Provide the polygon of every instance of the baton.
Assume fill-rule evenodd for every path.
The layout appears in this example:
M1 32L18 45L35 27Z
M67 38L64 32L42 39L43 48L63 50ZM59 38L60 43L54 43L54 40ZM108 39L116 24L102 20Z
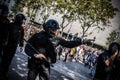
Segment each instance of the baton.
M40 52L36 49L35 49L25 38L24 41L35 51L38 55ZM44 60L44 61L49 63L51 67L54 67L52 64L45 59Z
M25 38L24 41L35 51L38 55L40 52L33 47Z

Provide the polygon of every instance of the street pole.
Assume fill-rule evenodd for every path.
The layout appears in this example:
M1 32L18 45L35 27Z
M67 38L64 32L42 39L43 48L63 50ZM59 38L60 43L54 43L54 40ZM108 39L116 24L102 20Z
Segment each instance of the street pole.
M93 37L92 48L94 45L94 44L96 37Z

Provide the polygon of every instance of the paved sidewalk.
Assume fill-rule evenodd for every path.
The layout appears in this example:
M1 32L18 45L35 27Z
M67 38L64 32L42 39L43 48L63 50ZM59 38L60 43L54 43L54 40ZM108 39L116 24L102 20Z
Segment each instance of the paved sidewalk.
M55 63L57 64L54 64L54 67L51 67L51 80L92 80L92 77L89 75L90 71L88 68L84 67L84 65L78 62L64 62L61 60L60 60ZM28 70L27 65L27 55L23 52L17 52L14 57L11 65L8 77L9 77L9 80L27 80L27 74ZM40 79L35 79L38 80Z

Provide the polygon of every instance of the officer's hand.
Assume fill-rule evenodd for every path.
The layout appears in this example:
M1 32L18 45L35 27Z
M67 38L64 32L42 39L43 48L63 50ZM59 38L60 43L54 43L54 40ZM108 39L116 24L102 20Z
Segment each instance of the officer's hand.
M109 66L110 65L110 61L112 60L108 59L105 61L106 66Z
M115 58L118 54L118 51L116 51L112 56L105 61L105 63L108 67L112 62L113 64L113 62Z
M46 57L42 54L37 54L36 53L35 58L43 59L46 59Z

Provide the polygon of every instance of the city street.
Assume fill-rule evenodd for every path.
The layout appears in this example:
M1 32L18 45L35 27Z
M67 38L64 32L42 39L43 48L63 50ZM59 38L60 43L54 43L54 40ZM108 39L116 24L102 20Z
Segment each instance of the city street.
M86 67L84 67L84 65L82 63L74 61L70 62L71 61L64 62L61 60L63 59L59 60L55 63L57 64L53 64L54 66L55 67L51 67L51 80L92 80L92 76L89 75L90 71L91 70ZM19 51L18 49L13 59L10 69L8 76L9 80L26 80L27 76L28 69L27 66L27 55L23 52L19 52ZM35 80L39 80L38 78Z
M49 71L45 71L48 66L47 61L50 63L49 61L53 62L56 64L50 64L50 76L50 80L90 80L97 79L104 80L108 79L113 80L119 80L120 74L120 64L119 66L120 60L120 15L120 0L92 0L94 1L86 0L0 0L0 58L0 79L15 80L27 80L28 72L29 70L30 74L29 75L34 78L37 78L34 80L39 80L39 75L36 77L36 73L43 71L48 74ZM28 59L31 55L30 65L31 73L28 68ZM49 75L47 74L41 73L45 77ZM26 50L25 54L24 48L27 43ZM55 63L55 58L58 54L57 59ZM14 52L15 53L14 58L13 56ZM44 65L38 65L42 63ZM13 57L12 62L10 61ZM9 66L9 71L7 70ZM9 73L6 75L7 71ZM8 63L11 62L11 65ZM33 69L35 69L34 71L33 73ZM16 54L15 52L16 48Z

